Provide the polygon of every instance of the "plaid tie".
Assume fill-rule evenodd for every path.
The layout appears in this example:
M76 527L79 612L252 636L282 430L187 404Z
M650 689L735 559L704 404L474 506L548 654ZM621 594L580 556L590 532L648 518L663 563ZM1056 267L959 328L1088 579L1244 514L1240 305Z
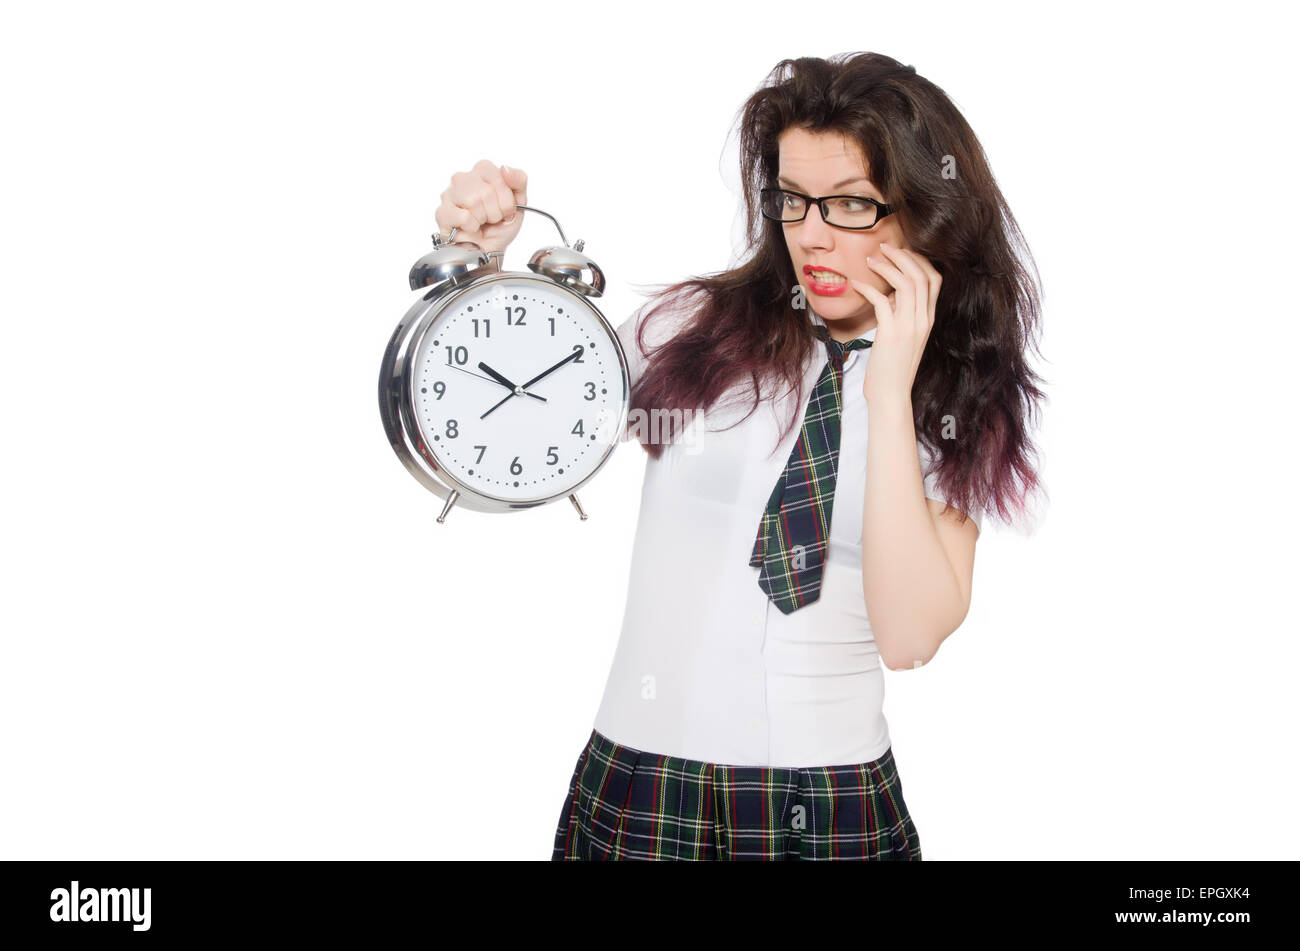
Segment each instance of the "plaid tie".
M829 359L810 397L801 433L783 472L776 483L763 514L749 564L761 568L758 581L761 588L784 614L818 600L831 522L841 430L840 414L843 365L846 351L871 347L872 341L860 337L844 344L831 338L825 328L818 324L815 332L825 341Z

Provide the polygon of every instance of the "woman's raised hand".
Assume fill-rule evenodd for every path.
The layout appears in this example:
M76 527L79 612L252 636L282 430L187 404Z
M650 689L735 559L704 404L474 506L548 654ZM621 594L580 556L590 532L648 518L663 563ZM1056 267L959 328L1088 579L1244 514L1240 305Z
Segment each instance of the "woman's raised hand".
M517 205L527 204L526 190L527 176L522 170L481 160L470 170L453 174L449 186L441 195L441 203L434 215L441 234L447 235L453 227L458 229L454 241L469 241L486 251L503 251L518 234L525 213L516 212Z
M894 247L882 241L879 254L868 258L868 265L894 289L888 295L865 282L849 279L851 284L873 304L878 327L864 379L864 395L871 406L890 400L909 401L916 374L936 318L937 299L943 279L932 263L915 251Z

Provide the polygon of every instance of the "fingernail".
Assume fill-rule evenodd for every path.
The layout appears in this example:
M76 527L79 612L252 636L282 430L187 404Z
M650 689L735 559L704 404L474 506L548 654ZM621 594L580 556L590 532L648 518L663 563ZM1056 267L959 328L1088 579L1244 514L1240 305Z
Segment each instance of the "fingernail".
M881 248L883 249L887 249L891 247L888 243L882 241L881 244Z
M507 172L511 171L511 170L510 166L506 165L502 165L503 172Z

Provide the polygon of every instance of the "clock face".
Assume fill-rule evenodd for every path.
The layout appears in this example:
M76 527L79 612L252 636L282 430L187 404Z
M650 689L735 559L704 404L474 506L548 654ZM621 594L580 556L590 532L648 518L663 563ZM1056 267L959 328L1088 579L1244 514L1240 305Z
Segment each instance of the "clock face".
M513 502L541 500L559 495L584 481L598 468L619 437L618 427L628 398L616 342L591 306L547 280L516 277L486 282L463 291L446 304L415 350L411 376L412 395L423 442L451 477L480 494Z

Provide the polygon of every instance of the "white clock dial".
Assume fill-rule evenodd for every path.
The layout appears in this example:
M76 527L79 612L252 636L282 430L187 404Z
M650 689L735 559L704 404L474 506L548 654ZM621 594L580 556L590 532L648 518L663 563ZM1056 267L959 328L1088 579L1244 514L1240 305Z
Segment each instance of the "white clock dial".
M451 477L480 494L512 502L550 499L583 482L597 469L618 439L617 426L628 398L615 339L592 309L546 280L522 277L495 281L469 289L451 302L422 338L411 372L412 397L423 441Z

